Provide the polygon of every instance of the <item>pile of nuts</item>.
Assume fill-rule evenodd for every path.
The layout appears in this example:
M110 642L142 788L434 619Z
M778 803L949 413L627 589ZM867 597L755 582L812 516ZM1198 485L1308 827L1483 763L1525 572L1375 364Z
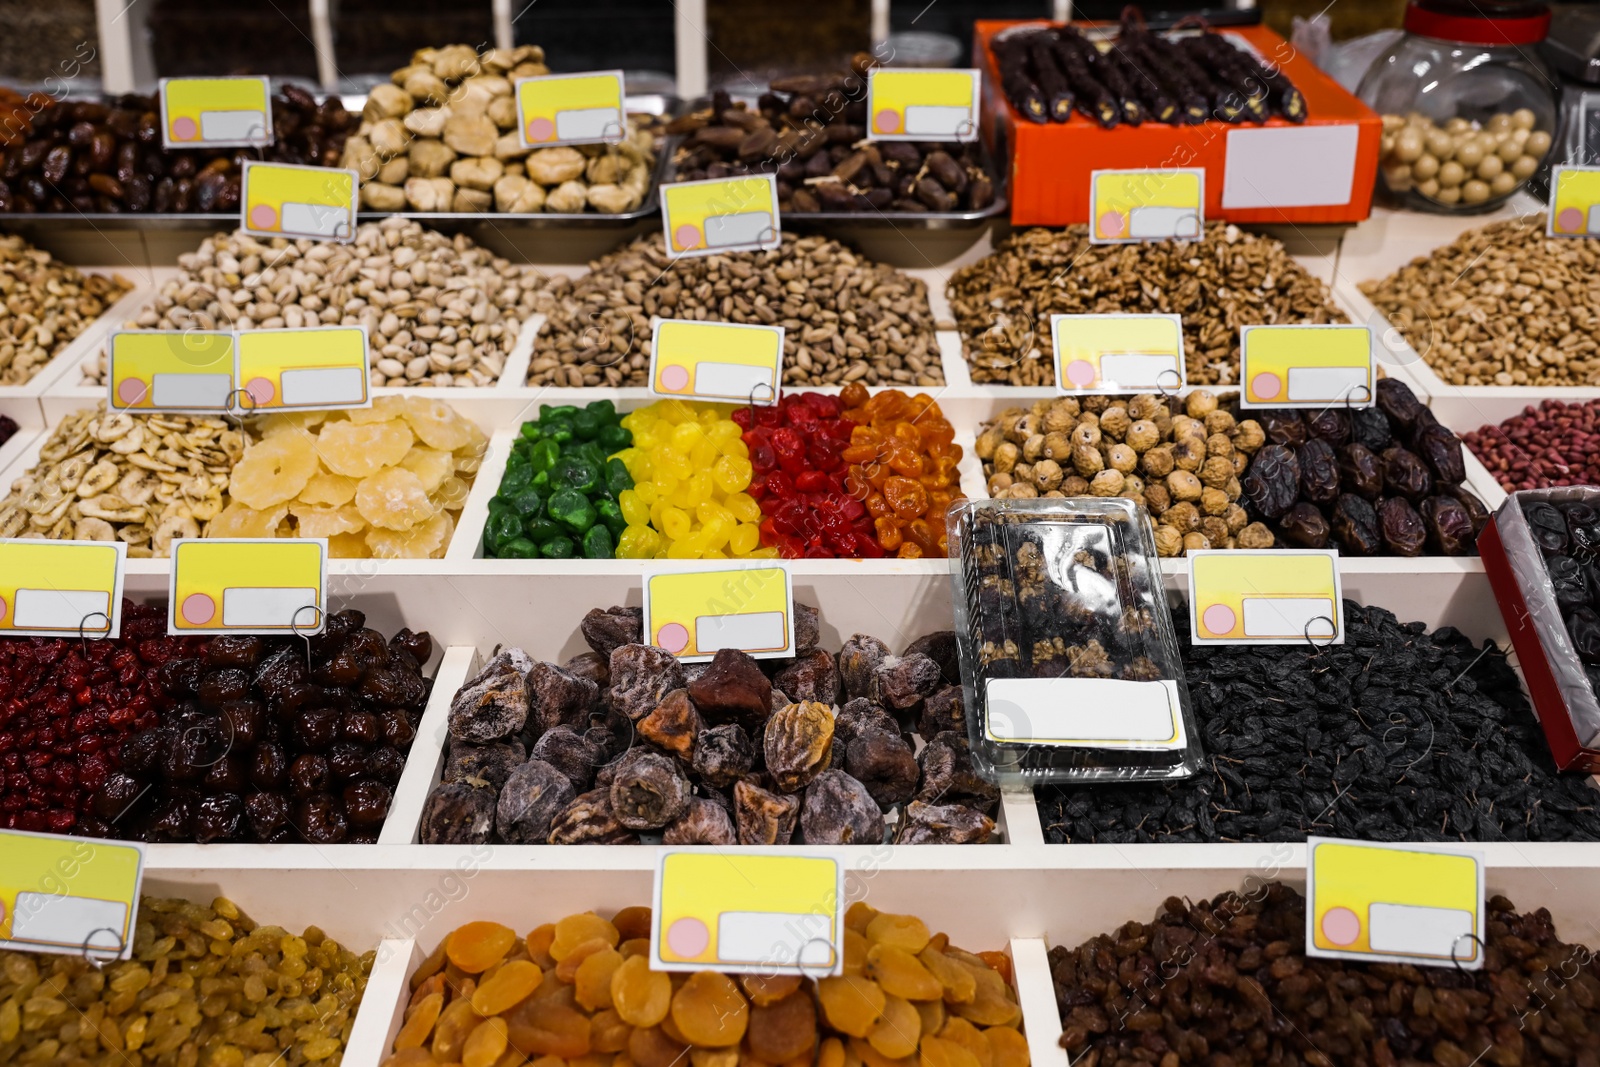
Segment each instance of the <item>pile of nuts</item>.
M1392 193L1414 192L1440 205L1480 205L1493 198L1507 197L1535 173L1552 143L1550 132L1535 130L1536 116L1531 109L1523 108L1494 115L1481 128L1459 116L1439 125L1421 113L1383 115L1380 164L1384 180Z
M1570 404L1555 400L1545 400L1536 408L1530 405L1521 413L1497 425L1489 424L1461 436L1466 444L1506 491L1564 486L1600 484L1600 399Z
M260 239L239 232L208 237L196 252L179 256L182 275L164 284L152 307L143 311L129 328L169 330L203 330L365 325L370 335L372 386L488 386L497 381L532 309L536 276L479 246L464 234L448 237L401 217L358 226L353 244ZM88 376L91 384L103 382L103 356L98 370Z
M896 843L982 843L991 836L1000 793L974 770L967 742L954 635L947 631L921 637L896 656L877 638L857 634L836 655L822 649L816 609L795 604L796 658L759 660L733 649L721 649L710 663L684 664L664 649L644 644L640 608L592 609L580 629L591 649L562 665L536 661L520 649L503 650L453 697L449 719L450 739L444 776L424 806L419 840L425 844L502 842L520 844L639 843L643 834L669 845L881 844L891 832ZM910 723L927 744L914 755Z
M1462 234L1450 245L1416 259L1385 279L1360 282L1359 288L1442 380L1457 386L1567 386L1600 385L1600 249L1590 240L1545 237L1546 217L1542 215L1500 221Z
M10 1064L85 1063L230 1065L256 1067L339 1063L375 958L372 950L358 956L313 926L297 936L278 926L259 926L229 900L218 897L208 908L182 899L140 897L130 960L97 964L78 954L0 953L0 1061Z
M107 413L102 406L75 412L61 421L41 449L39 462L11 485L10 495L0 502L0 537L126 541L130 558L166 557L174 538L204 536L223 508L223 491L245 446L241 435L225 419L167 414L137 417L123 412Z
M514 80L549 74L541 47L525 45L511 50L492 48L480 54L468 44L416 50L409 65L394 72L390 83L376 85L368 95L359 131L346 142L341 166L360 172L362 207L373 211L559 213L621 214L639 208L647 194L654 165L653 136L630 125L621 143L554 147L531 151L520 146Z
M1262 548L1274 545L1274 535L1240 505L1241 480L1253 454L1267 442L1261 426L1253 419L1238 419L1208 391L1198 390L1185 397L1183 412L1173 415L1171 403L1152 393L1127 398L1098 396L1037 401L1031 409L1009 408L979 430L976 445L991 497L1002 499L1087 496L1126 497L1147 508L1155 522L1155 542L1161 556L1176 556L1191 550L1214 548Z
M119 275L87 275L54 259L49 253L31 246L19 236L0 236L0 385L21 385L28 381L133 286Z
M1237 384L1240 325L1345 322L1347 316L1331 303L1328 287L1295 262L1277 239L1248 233L1231 224L1211 222L1200 241L1163 241L1124 245L1090 245L1087 226L1077 225L1061 230L1032 229L1006 237L992 254L954 273L947 290L974 381L1045 387L1055 383L1051 314L1128 313L1169 313L1182 315L1188 385Z
M563 386L646 386L653 318L663 317L785 326L783 377L784 385L941 385L944 379L925 283L878 264L831 238L783 233L781 249L669 260L660 232L640 239L591 263L589 271L579 278L551 277L536 306L548 315L535 343L527 384Z

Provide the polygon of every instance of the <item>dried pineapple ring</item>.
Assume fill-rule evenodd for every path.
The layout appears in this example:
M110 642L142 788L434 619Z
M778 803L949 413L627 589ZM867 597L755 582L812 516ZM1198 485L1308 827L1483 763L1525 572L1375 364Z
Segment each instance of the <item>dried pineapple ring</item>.
M454 525L447 514L438 513L419 525L404 531L391 531L373 527L366 532L365 539L373 558L442 558Z
M438 488L429 493L436 509L450 511L459 511L463 509L470 493L470 485L462 479L453 475L444 480Z
M358 481L347 476L319 471L307 483L299 495L298 500L304 503L316 505L338 506L349 502L354 496Z
M452 475L454 468L454 458L451 453L420 446L413 446L399 464L416 474L423 484L425 491L432 494L444 480Z
M331 414L327 410L305 412L280 412L264 416L257 425L261 437L270 438L286 432L297 430L307 431L324 423Z
M405 413L405 402L400 396L389 395L375 398L370 408L356 408L346 409L345 413L349 421L358 425L403 418Z
M366 528L367 521L354 506L347 504L335 507L317 507L297 503L290 506L290 513L298 520L298 536L307 538L330 537L342 533L358 533Z
M405 396L404 401L406 408L405 420L411 427L417 437L430 447L451 451L461 448L472 440L472 428L470 422L457 413L451 406L443 401L412 396Z
M355 494L355 505L360 514L373 526L389 530L406 530L429 519L436 512L421 481L414 473L401 467L393 467L379 472L361 481Z
M287 505L276 505L264 512L253 509L235 500L226 506L212 521L208 533L213 538L264 538L277 536L278 524L289 514Z
M329 555L333 558L368 558L373 555L369 549L364 535L360 533L342 533L328 537Z
M236 499L253 509L262 510L292 499L302 491L309 480L318 470L317 456L309 434L281 434L253 445L234 468L229 483L229 492Z
M366 478L385 468L398 464L412 446L412 431L400 419L359 425L345 420L325 423L317 439L316 450L324 465L332 472L356 478Z

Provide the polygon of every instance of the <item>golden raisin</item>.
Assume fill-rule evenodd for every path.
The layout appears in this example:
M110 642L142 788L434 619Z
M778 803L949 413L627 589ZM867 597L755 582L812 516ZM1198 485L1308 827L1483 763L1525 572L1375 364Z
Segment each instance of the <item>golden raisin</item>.
M971 969L946 955L935 951L930 946L919 954L918 959L939 982L943 990L943 1001L953 1004L967 1003L973 1000L976 995L977 982Z
M982 1032L990 1047L992 1055L992 1067L1030 1067L1030 1054L1026 1038L1016 1029L1009 1027L993 1027Z
M612 977L611 994L613 1006L624 1021L634 1027L655 1027L666 1017L670 1008L673 991L670 978L667 974L650 971L648 956L634 956L624 961Z
M437 993L443 996L447 988L444 973L440 971L413 988L408 1007L408 1011L420 1004L422 1000L431 995Z
M947 1039L936 1037L926 1037L921 1041L920 1056L920 1067L978 1067L978 1062L971 1052L959 1044Z
M530 998L517 1005L506 1015L510 1045L525 1055L552 1055L570 1059L587 1054L590 1050L591 1020L566 1001L565 997Z
M631 906L620 910L611 921L623 941L639 938L649 939L652 921L652 912L649 907Z
M495 1017L486 1019L475 1027L467 1039L462 1054L462 1067L493 1067L507 1050L508 1042L508 1026L503 1018Z
M992 1067L993 1058L990 1043L983 1033L966 1020L958 1017L951 1017L936 1036L960 1045L968 1050L977 1060L980 1067Z
M889 1059L902 1059L916 1052L921 1031L921 1018L910 1002L902 997L887 994L883 1017L868 1035L867 1040L872 1049Z
M602 951L611 951L613 946L602 938L592 938L572 948L556 966L557 976L564 982L571 983L575 981L578 968L590 955Z
M637 955L649 956L650 950L649 938L633 938L625 940L617 947L625 959Z
M395 1051L421 1047L433 1028L443 1008L444 998L441 993L432 993L424 998L409 1013L396 1038L393 1046Z
M627 1055L638 1067L672 1067L686 1056L687 1046L670 1038L657 1026L636 1028L628 1040Z
M565 959L577 946L592 939L599 938L613 948L620 940L617 928L608 921L591 912L568 916L555 924L555 935L549 950L551 956L558 961Z
M850 905L845 914L845 927L865 937L870 922L880 913L876 910L863 901L856 901Z
M869 923L865 936L869 943L890 945L901 948L913 954L921 952L928 944L930 936L927 926L919 919L913 916L880 913Z
M480 974L505 956L516 938L513 931L499 923L479 921L465 924L454 931L448 940L446 953L450 963L466 974Z
M612 978L623 962L621 954L614 949L608 947L585 955L574 973L575 996L579 1004L587 1010L594 1011L610 1008L612 1004L611 987ZM576 952L558 967L558 973L578 954Z
M867 955L865 976L878 982L886 993L912 1000L931 1000L941 998L943 991L941 983L909 951L887 944L879 943L871 946Z
M382 1062L381 1067L432 1067L435 1063L430 1053L426 1049L414 1048L397 1052Z
M594 1052L603 1053L616 1053L626 1048L632 1028L628 1026L614 1010L608 1008L598 1012L591 1018L591 1047Z
M740 983L745 994L753 1005L761 1006L775 1003L799 989L801 982L800 976L791 974L775 975L744 974L740 978Z
M542 983L544 976L536 964L527 960L509 961L489 977L472 994L472 1006L480 1015L487 1016L497 1015L507 1010L534 992Z
M826 1022L834 1029L851 1036L864 1038L882 1017L886 999L882 988L875 983L862 977L845 975L822 978L816 983L818 996Z
M817 1043L816 1009L809 993L799 992L779 1000L756 1004L751 1008L746 1043L751 1054L768 1064L777 1064L802 1055L808 1055Z
M671 1013L673 1021L687 1042L702 1047L717 1048L735 1045L744 1037L749 1017L749 1006L735 983L725 975L714 971L701 971L693 973L672 998Z
M944 1002L938 999L914 1002L914 1006L918 1010L922 1025L921 1029L923 1033L937 1034L943 1026L947 1017Z
M547 970L554 966L556 962L549 952L555 933L555 925L548 923L537 927L528 934L525 940L525 944L529 957L543 969Z
M843 974L859 976L864 974L867 954L870 947L864 936L847 928L844 937L844 949Z
M438 1063L449 1063L459 1061L466 1039L481 1020L481 1016L473 1009L469 999L457 999L446 1006L436 1022L430 1051Z

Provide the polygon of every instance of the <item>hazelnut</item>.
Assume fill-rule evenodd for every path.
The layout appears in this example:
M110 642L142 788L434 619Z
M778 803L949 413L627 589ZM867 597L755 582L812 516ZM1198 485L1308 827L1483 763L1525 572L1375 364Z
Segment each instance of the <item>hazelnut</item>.
M1200 498L1203 487L1197 476L1186 470L1175 470L1166 477L1166 484L1174 499L1180 501L1194 501Z
M1119 471L1112 469L1102 471L1096 474L1091 481L1089 489L1091 495L1099 497L1112 497L1120 494L1124 485L1123 474Z
M1237 547L1246 549L1257 548L1271 548L1274 543L1274 538L1270 530L1262 522L1252 522L1245 526L1236 536Z

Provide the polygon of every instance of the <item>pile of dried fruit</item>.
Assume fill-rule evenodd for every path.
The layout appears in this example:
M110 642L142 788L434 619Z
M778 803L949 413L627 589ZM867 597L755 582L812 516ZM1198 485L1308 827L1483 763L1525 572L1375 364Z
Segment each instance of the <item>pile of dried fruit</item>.
M1567 386L1600 384L1600 253L1590 241L1545 237L1546 217L1542 214L1501 221L1464 233L1451 244L1416 259L1385 279L1360 282L1360 289L1439 376L1449 384L1472 386Z
M549 74L542 48L532 45L479 52L468 44L416 50L409 65L393 72L391 82L373 86L363 110L360 128L346 143L340 165L360 172L362 206L373 211L560 213L620 213L638 209L647 194L654 165L653 136L630 125L625 139L618 144L551 147L532 151L520 147L514 81Z
M1600 552L1600 514L1590 505L1579 501L1557 505L1524 499L1521 507L1534 541L1541 555L1556 605L1560 610L1571 652L1551 648L1551 655L1578 656L1591 687L1600 693L1600 567L1595 558Z
M1417 556L1425 549L1444 555L1476 555L1476 536L1489 515L1485 506L1464 484L1465 470L1461 439L1446 427L1397 379L1379 380L1375 407L1360 409L1267 409L1256 412L1268 442L1256 453L1242 481L1245 502L1252 515L1272 523L1280 541L1296 548L1317 549L1336 546L1343 554Z
M1305 645L1191 647L1186 613L1173 613L1204 752L1200 773L1179 783L1040 788L1038 798L1046 835L1053 842L1300 841L1311 835L1384 840L1600 840L1600 799L1584 777L1556 774L1545 739L1504 653L1474 646L1453 628L1428 633L1423 623L1400 624L1391 612L1345 602L1345 644L1313 649Z
M1275 544L1271 531L1240 506L1241 477L1266 438L1258 421L1221 407L1213 394L1199 389L1183 400L1184 413L1172 414L1174 404L1150 393L1125 398L1100 396L1037 401L1031 409L1009 408L980 428L976 443L990 496L998 499L1091 496L1128 498L1145 507L1155 521L1155 543L1161 556L1176 556L1190 550L1217 548L1265 548Z
M1071 949L1057 945L1048 954L1064 1031L1061 1042L1076 1064L1203 1063L1251 1067L1284 1064L1428 1064L1464 1067L1477 1063L1531 1067L1593 1063L1600 1054L1600 967L1589 948L1561 942L1547 910L1519 915L1511 901L1498 895L1485 901L1486 939L1482 970L1366 964L1306 957L1306 900L1294 889L1273 881L1242 894L1230 891L1196 905L1170 896L1150 924L1133 921Z
M573 405L541 405L538 420L525 422L512 446L499 490L490 501L483 545L487 558L610 558L627 522L619 504L619 494L633 490L633 480L622 460L614 455L632 444L632 434L621 424L612 401L602 399L580 409Z
M173 538L205 536L223 506L222 494L244 445L240 434L226 420L178 415L133 416L125 413L106 413L103 405L64 417L41 448L39 462L12 483L10 495L0 502L0 537L36 537L127 542L129 557L167 556Z
M1000 952L968 953L912 916L882 913L858 901L845 914L843 974L819 979L792 975L730 977L708 969L685 975L650 970L651 909L629 906L607 920L590 911L538 926L523 938L499 923L478 920L455 929L410 977L411 1000L386 1067L422 1067L439 1062L474 1067L529 1061L615 1059L643 1067L670 1067L675 1063L866 1064L915 1063L953 1067L1028 1067L1029 1057L1009 957Z
M0 1061L18 1064L206 1064L263 1067L339 1063L375 958L371 951L358 956L313 926L297 936L277 926L260 926L220 896L207 908L187 901L146 896L140 899L131 960L95 967L80 955L0 952Z
M940 385L944 380L925 284L890 267L873 263L833 238L784 234L780 250L721 254L673 261L667 258L661 233L638 239L590 264L588 272L575 279L562 274L549 279L535 307L549 316L540 330L529 367L528 384L566 386L644 386L647 380L653 317L663 317L784 326L784 385Z
M592 650L561 665L538 662L519 649L503 650L453 697L445 779L429 796L420 826L422 843L636 843L647 833L667 844L881 843L889 830L899 844L986 842L1000 794L974 772L967 745L953 633L930 633L895 656L883 642L862 634L851 637L836 656L820 648L816 610L796 604L796 658L760 661L726 648L708 664L684 665L664 649L642 644L640 609L616 607L588 612L580 628ZM927 744L914 755L910 723Z
M442 558L489 442L483 431L444 401L417 395L389 396L377 398L370 408L266 416L231 473L228 502L211 523L209 537L326 537L333 557Z
M1003 239L994 253L954 273L947 289L974 381L1029 386L1054 385L1054 359L1048 319L1053 314L1144 312L1180 314L1183 318L1187 382L1191 385L1236 384L1240 325L1345 322L1347 316L1331 303L1328 287L1295 262L1277 239L1246 232L1231 224L1212 222L1199 241L1164 241L1125 245L1091 245L1084 224L1060 230L1031 229Z
M19 385L27 382L133 286L119 275L84 274L16 236L0 236L0 385Z
M1497 425L1487 425L1462 435L1462 439L1506 491L1600 483L1600 399L1568 404L1557 400L1546 400Z

